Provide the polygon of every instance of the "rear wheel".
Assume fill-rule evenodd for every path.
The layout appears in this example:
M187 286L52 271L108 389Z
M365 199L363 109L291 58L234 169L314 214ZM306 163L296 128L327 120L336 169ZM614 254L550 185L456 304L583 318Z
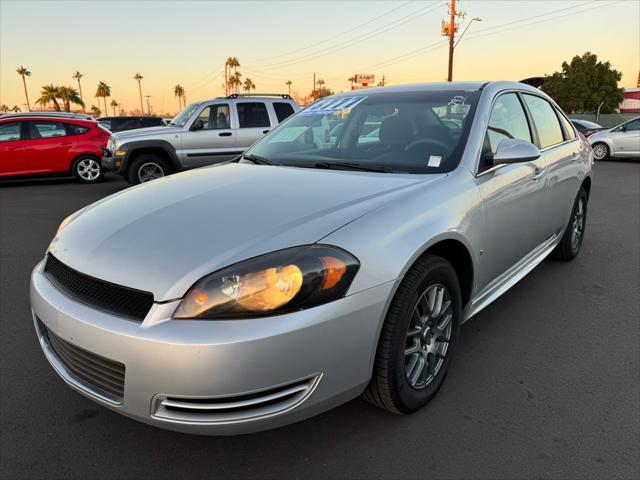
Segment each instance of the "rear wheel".
M129 167L127 176L129 183L136 185L135 184L143 183L163 177L171 173L168 163L162 158L153 154L143 154L136 158Z
M610 150L607 144L603 143L597 143L593 145L593 153L594 159L600 161L609 159L610 155Z
M93 157L85 156L87 157L81 157L75 160L72 166L72 171L77 180L83 183L95 183L101 181L103 177L103 170L100 161Z
M364 399L375 405L395 413L410 413L424 406L436 395L446 376L458 335L461 318L461 294L458 280L452 265L441 257L427 255L417 261L406 275L391 304L380 335L372 379L363 395Z
M581 187L575 200L570 220L566 228L561 241L553 252L553 257L562 260L567 261L571 260L577 256L580 250L583 241L587 215L587 205L588 197L584 187Z

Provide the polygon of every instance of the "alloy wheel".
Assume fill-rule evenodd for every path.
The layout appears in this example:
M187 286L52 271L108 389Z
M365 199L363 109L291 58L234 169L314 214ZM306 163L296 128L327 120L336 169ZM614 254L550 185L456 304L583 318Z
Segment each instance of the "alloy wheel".
M406 336L405 349L405 372L407 380L413 388L422 389L429 385L438 373L444 362L451 338L453 319L453 311L450 292L442 284L436 284L428 287L420 297L414 308Z
M607 155L608 151L606 146L602 143L595 145L593 148L593 153L594 157L596 160L600 160L604 159Z
M138 177L141 183L147 182L156 179L160 178L164 176L164 171L157 163L148 162L140 166L138 170Z
M101 166L95 159L87 158L81 160L78 164L76 168L77 173L80 178L85 181L90 182L96 180L100 176L101 170Z
M572 223L571 240L571 246L573 250L576 250L580 244L581 239L583 234L585 217L584 212L585 203L583 198L580 198L576 207Z

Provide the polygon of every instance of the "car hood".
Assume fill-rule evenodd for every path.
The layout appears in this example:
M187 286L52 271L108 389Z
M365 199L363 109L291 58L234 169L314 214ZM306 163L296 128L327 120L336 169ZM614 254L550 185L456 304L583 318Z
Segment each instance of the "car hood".
M288 247L314 243L348 223L414 188L437 180L447 175L405 175L249 165L232 163L188 171L127 189L92 205L83 210L60 231L50 245L50 252L67 265L88 275L121 285L152 292L156 301L164 301L182 297L193 283L205 275L241 260Z
M163 136L174 133L178 133L182 130L180 127L166 126L157 126L153 127L149 127L124 131L113 133L113 136L117 141L121 142L128 139L138 137L159 136Z
M613 128L610 128L606 129L600 130L593 134L588 137L589 142L592 143L596 140L600 139L607 138L609 137L609 133L613 130Z

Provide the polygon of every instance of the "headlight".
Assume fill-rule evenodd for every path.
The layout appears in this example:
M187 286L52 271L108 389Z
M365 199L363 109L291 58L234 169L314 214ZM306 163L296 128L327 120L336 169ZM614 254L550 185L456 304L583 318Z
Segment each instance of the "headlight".
M336 247L317 245L290 248L244 261L216 272L201 279L191 288L174 313L173 319L207 319L244 318L279 314L308 308L335 300L344 296L359 267L357 259L347 252Z

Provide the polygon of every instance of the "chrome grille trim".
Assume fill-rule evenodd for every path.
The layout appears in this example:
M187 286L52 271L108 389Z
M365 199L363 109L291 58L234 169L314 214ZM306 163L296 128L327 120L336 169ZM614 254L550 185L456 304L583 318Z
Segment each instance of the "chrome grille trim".
M214 424L243 422L280 414L297 407L309 397L321 379L321 373L313 376L286 384L255 392L239 395L219 397L186 397L167 395L157 395L152 403L152 417L162 420L183 423Z

